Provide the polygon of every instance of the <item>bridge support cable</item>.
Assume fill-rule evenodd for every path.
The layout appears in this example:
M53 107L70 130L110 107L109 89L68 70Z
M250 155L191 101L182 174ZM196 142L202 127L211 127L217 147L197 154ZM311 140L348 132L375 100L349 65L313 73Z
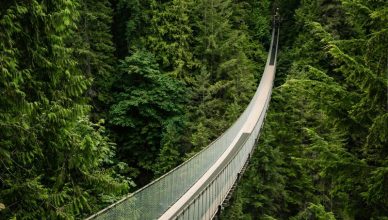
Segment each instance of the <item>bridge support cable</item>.
M225 132L208 146L191 158L169 172L133 193L93 215L87 218L87 220L96 219L125 219L136 220L159 219L212 219L220 209L220 207L225 199L237 178L237 174L240 172L252 151L264 121L265 115L269 105L276 68L276 63L278 39L279 32L277 27L272 30L272 39L269 53L264 73L255 94L247 107L234 124Z

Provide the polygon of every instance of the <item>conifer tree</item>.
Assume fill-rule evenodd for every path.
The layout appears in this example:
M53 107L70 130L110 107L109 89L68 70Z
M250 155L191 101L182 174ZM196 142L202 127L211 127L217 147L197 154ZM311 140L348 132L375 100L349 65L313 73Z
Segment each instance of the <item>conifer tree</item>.
M145 46L147 36L149 33L151 15L151 4L152 0L111 0L113 11L113 23L112 25L113 41L115 45L116 52L115 54L118 59L123 59L127 56L129 56L140 50L146 49L146 44Z
M0 201L5 207L0 216L7 218L38 219L44 217L55 219L66 219L84 215L97 210L108 200L127 188L127 182L117 182L111 169L102 169L102 165L108 165L113 154L113 147L104 136L103 127L89 122L87 115L91 106L86 105L83 95L91 83L78 68L69 43L76 30L76 26L79 15L76 1L35 1L22 2L11 1L0 5L0 25L1 29L0 36L0 72L1 93L0 100L0 150L1 154L0 177Z
M271 173L279 174L284 183L277 191L279 202L271 203L273 197L269 197L265 192L254 194L251 183L264 182L265 178L258 180L248 175L242 185L240 203L235 205L241 207L245 216L253 216L264 219L268 217L300 219L308 218L321 219L382 219L387 216L386 201L386 165L386 151L382 146L387 144L386 119L386 98L387 79L383 77L387 60L382 45L387 45L386 38L382 37L386 31L386 25L382 25L386 19L382 12L387 9L387 4L382 2L360 2L345 0L341 1L302 1L295 12L292 8L284 8L285 14L295 14L296 23L292 24L292 20L288 18L285 22L293 26L280 34L284 35L282 43L291 44L291 49L280 52L278 71L284 83L274 91L271 107L264 130L264 145L277 146L280 152L278 160L285 161L270 169ZM255 153L254 161L258 159L260 165L267 165L269 152L264 158ZM260 214L257 208L251 208L255 201L262 206L269 206ZM266 183L259 189L266 189L277 185ZM253 162L248 171L257 169ZM282 77L285 73L289 74L287 78ZM299 30L298 35L292 30ZM271 209L278 211L269 213Z
M111 27L112 21L112 9L108 0L100 1L82 0L78 6L80 17L77 23L77 35L74 41L75 54L79 67L86 77L92 79L92 84L87 93L92 99L93 112L97 113L95 120L103 119L110 100L109 88L111 87L115 62L113 42L112 41Z
M154 53L163 70L175 77L189 83L192 81L192 75L191 71L195 65L198 65L193 56L192 51L193 33L191 21L192 16L191 12L195 2L191 0L173 0L162 3L153 0L151 12L152 16L150 30L147 40L147 46L148 50Z
M196 10L198 14L196 20L202 21L196 23L195 29L200 33L196 39L194 54L202 63L201 73L208 72L209 76L204 82L208 87L207 96L206 100L200 100L206 111L199 123L195 123L193 130L193 142L199 135L194 132L202 132L203 128L207 128L211 131L210 140L223 132L237 117L243 110L253 94L254 86L254 66L244 51L251 50L246 47L250 43L242 23L238 28L233 28L233 12L235 4L231 1L207 0L203 0L198 2ZM205 96L198 94L197 96L204 98ZM202 111L200 108L192 112ZM193 113L199 115L203 113Z

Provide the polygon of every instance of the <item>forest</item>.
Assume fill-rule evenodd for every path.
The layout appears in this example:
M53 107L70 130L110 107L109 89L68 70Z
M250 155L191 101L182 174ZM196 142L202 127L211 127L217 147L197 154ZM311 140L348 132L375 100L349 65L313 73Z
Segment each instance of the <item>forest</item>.
M277 70L273 94L259 143L229 205L222 214L221 219L388 219L388 2L384 0L27 0L0 0L0 219L82 219L100 210L162 175L194 155L225 131L243 112L253 95L263 72L269 49L274 11L279 8L280 34Z

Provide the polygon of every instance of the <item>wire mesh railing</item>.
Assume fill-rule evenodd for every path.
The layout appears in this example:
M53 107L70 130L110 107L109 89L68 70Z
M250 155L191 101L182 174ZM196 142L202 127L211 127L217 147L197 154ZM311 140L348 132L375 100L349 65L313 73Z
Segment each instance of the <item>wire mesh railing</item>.
M212 219L219 210L219 207L222 203L238 177L238 175L249 157L256 142L256 139L263 124L265 116L265 111L262 111L252 133L246 134L248 137L243 138L244 141L241 147L231 158L225 166L220 169L213 179L209 179L208 182L202 190L198 192L194 198L174 216L174 219ZM270 99L268 98L265 103L264 110L268 108ZM236 145L235 147L240 147Z
M257 102L257 99L260 94L262 85L260 84L255 94L247 107L244 111L231 127L218 138L205 148L191 158L169 172L140 189L86 219L125 219L138 220L157 219L164 213L186 193L209 169L220 157L235 139L240 135L243 127L252 113ZM205 204L210 206L221 199L221 194L216 196L211 193L228 190L227 186L234 182L233 178L229 179L235 172L228 166L222 171L216 185L210 185L211 191L205 191L206 195L211 196L210 200L203 199L201 206ZM245 163L247 155L246 152L250 151L254 143L244 146L240 152L236 155L238 162L230 162L236 169ZM198 210L195 205L201 204L197 201L196 203L191 203L187 208L198 216L203 216L203 213ZM254 135L252 133L246 143L251 143ZM268 107L270 93L267 98L265 109ZM184 220L188 212L182 212ZM271 42L270 55L272 51L272 44ZM266 68L269 64L269 58L267 61ZM238 163L238 165L233 164Z
M176 219L180 220L199 219L212 219L220 211L221 205L235 182L249 157L250 156L257 141L258 136L263 125L265 117L270 101L276 68L276 61L279 29L274 29L273 34L270 52L265 70L257 92L260 96L253 99L255 110L259 114L254 114L248 119L255 121L252 130L244 128L239 139L243 141L239 144L237 141L223 156L223 163L215 164L214 170L212 175L206 176L207 180L201 181L193 187L197 190L187 197L186 201L178 201L182 203L171 212L164 213L161 219Z

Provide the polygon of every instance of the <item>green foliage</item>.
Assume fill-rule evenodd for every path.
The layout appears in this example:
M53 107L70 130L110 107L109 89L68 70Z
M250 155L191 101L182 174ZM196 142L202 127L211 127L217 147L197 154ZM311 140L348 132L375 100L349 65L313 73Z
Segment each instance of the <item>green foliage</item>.
M110 122L115 133L120 149L119 148L120 157L133 166L156 172L155 169L168 169L179 163L179 152L182 150L178 148L177 140L179 140L179 135L183 132L184 122L182 105L187 101L184 99L185 89L182 83L166 75L161 74L155 59L151 53L139 51L121 61L119 67L120 72L116 76L114 92L113 96L114 100L110 110ZM161 168L155 165L158 153L161 155L160 162ZM164 158L168 156L172 159Z
M68 42L76 32L76 25L79 14L77 10L78 4L73 1L31 1L23 3L12 1L0 7L0 30L0 64L1 68L0 81L1 88L0 107L0 201L4 206L1 211L2 217L7 218L37 219L43 216L53 219L66 219L83 216L88 213L98 210L106 201L107 196L114 197L128 189L128 181L115 175L113 168L106 169L102 166L112 166L111 159L114 155L114 146L107 140L103 127L99 124L91 123L87 117L90 108L82 96L91 83L77 67L77 62L73 56L73 50Z
M198 64L195 59L191 50L193 39L193 32L190 19L191 15L191 11L194 6L194 1L190 0L174 0L163 3L158 3L154 0L151 4L151 20L150 33L147 37L147 48L152 52L157 55L157 59L160 64L162 69L177 78L181 79L185 82L192 82L192 77L190 71L193 67Z
M143 37L147 35L150 22L150 0L110 0L111 8L113 11L113 21L111 27L113 38L113 42L115 46L115 58L122 59L127 56L132 54L138 50L144 48L145 42Z
M113 48L112 36L110 29L112 22L112 11L111 6L108 0L103 1L81 0L77 8L79 12L80 16L77 22L77 29L78 35L72 38L71 42L74 48L74 54L80 69L86 77L94 80L90 88L88 88L87 95L91 97L91 104L93 107L93 113L92 118L96 121L104 117L108 107L108 104L111 99L109 91L112 83L115 60L116 60L112 53L116 50Z
M386 32L386 17L383 12L388 7L383 1L367 2L344 0L342 1L301 1L297 8L283 8L284 14L295 15L296 20L294 24L287 17L284 22L293 25L282 27L282 34L292 39L280 42L291 48L281 52L278 69L281 85L274 90L271 106L260 145L248 170L240 191L242 198L232 206L240 207L244 216L251 216L258 219L270 216L282 219L382 219L388 215L386 207L387 184L386 159L387 136L386 91L387 86L386 69L387 54L382 45L387 45L386 38L382 37ZM267 175L279 178L265 183ZM301 31L295 36L288 36L296 33L292 29ZM270 163L271 169L261 169ZM255 190L256 185L260 191ZM269 188L274 190L266 192Z
M308 219L321 220L334 220L336 219L333 214L332 212L326 212L324 206L323 206L320 204L309 204L309 206L295 217L291 219L296 220L304 220Z
M230 207L227 207L228 211L226 212L221 212L221 219L235 219L237 220L248 219L246 220L251 219L249 215L245 215L243 211L243 203L241 195L241 189L240 191L238 187L237 190L234 195L233 201L234 205Z
M388 167L387 61L387 1L319 0L258 1L254 0L124 0L14 1L3 1L0 8L0 218L47 219L68 219L81 218L116 200L133 184L128 177L135 177L138 184L143 185L151 179L163 174L205 146L223 132L239 116L250 100L265 63L266 51L270 38L271 8L280 7L282 20L278 75L270 109L262 136L262 140L238 189L234 203L222 218L233 219L383 219L388 216ZM105 119L108 123L108 131L102 126Z
M190 105L190 121L194 122L191 127L192 132L191 142L194 146L199 148L204 146L223 132L241 113L251 98L255 87L255 71L257 67L252 61L252 56L262 49L261 45L252 43L247 26L241 18L241 13L243 3L237 3L230 1L208 0L202 0L197 3L194 20L197 21L192 29L196 31L194 54L200 61L201 67L194 79ZM238 24L235 23L239 20Z

